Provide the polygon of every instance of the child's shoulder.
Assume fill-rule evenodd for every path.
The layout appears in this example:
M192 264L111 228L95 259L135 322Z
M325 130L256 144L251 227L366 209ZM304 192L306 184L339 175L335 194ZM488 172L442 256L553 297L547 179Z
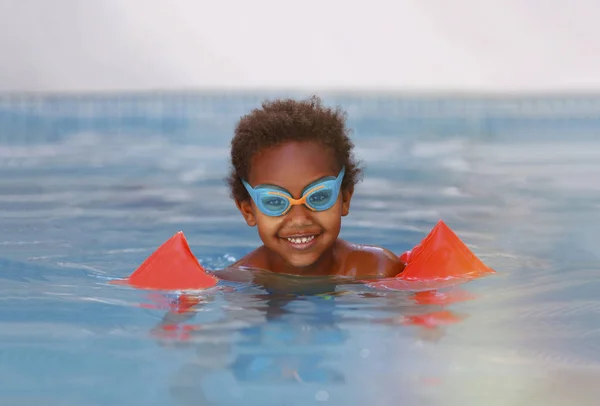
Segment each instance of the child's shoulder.
M347 275L351 275L363 277L392 277L397 275L403 271L405 264L400 260L398 256L386 248L370 245L357 244L338 239L340 257L342 258L342 272Z
M387 249L377 246L357 244L338 239L336 242L335 251L336 260L339 267L334 272L334 274L365 278L374 277L394 277L403 271L405 264L394 253ZM278 272L269 268L268 253L265 246L262 246L249 253L230 267L246 267L250 268L268 270L272 272Z
M250 252L229 267L245 267L257 269L268 270L268 262L266 257L267 255L265 246L264 245L257 248Z

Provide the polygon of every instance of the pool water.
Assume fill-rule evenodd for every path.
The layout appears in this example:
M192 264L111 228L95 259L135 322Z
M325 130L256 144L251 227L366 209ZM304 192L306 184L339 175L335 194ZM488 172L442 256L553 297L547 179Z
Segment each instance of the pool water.
M224 181L228 168L228 146L236 119L275 93L177 93L118 95L4 95L0 101L0 405L310 405L401 405L596 405L600 389L600 255L596 245L600 235L600 97L444 98L366 94L323 94L325 103L346 107L358 157L367 165L363 182L357 186L349 217L344 218L341 237L359 243L382 245L400 254L418 243L441 218L497 274L446 290L435 300L409 292L377 291L361 286L332 282L323 293L293 294L298 282L286 280L291 292L267 293L260 283L229 282L202 295L200 304L181 314L168 311L170 296L108 284L108 280L128 276L145 258L177 231L183 230L201 265L213 270L223 269L260 244L256 230L246 226L230 198Z

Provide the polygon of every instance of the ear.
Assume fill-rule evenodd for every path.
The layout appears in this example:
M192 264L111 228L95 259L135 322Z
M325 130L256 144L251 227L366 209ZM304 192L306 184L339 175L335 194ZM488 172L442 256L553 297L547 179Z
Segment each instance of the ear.
M355 186L351 185L342 191L342 216L346 216L349 214L350 206L350 202L354 191L354 187Z
M240 201L236 200L236 205L238 209L244 218L249 227L254 227L257 223L256 218L254 214L250 200Z

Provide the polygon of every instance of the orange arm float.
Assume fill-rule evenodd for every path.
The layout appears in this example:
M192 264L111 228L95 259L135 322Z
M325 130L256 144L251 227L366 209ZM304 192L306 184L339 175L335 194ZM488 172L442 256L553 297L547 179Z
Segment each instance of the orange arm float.
M493 273L494 271L481 262L443 221L439 221L429 234L415 247L400 256L407 264L402 273L393 278L367 283L371 287L387 289L432 289L431 282L448 281L467 280ZM218 278L206 272L192 253L183 233L178 232L163 244L140 265L127 279L113 283L125 284L138 288L162 290L200 290L215 286L219 282ZM439 283L433 283L438 287Z
M407 264L402 273L396 276L405 280L414 280L460 278L470 279L495 272L477 258L473 253L444 222L440 220L427 236L417 245L413 249L402 254L399 258Z
M366 282L368 286L379 289L427 291L453 285L487 275L495 273L495 271L487 266L479 259L473 253L441 219L425 238L411 250L401 254L400 259L406 263L404 270L395 277L373 282Z
M206 289L214 286L218 283L219 279L205 271L191 251L184 234L180 231L164 243L145 260L127 279L114 282L120 284L126 284L137 288L163 290L197 290Z

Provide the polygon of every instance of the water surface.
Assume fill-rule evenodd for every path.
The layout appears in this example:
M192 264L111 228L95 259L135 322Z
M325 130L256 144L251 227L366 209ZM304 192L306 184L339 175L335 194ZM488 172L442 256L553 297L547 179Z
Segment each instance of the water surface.
M0 405L30 404L61 405L253 405L362 404L475 405L594 405L600 393L600 323L598 231L600 224L600 98L558 99L449 99L328 95L324 101L347 107L358 157L366 162L365 180L357 186L350 216L344 219L342 237L354 242L382 245L400 254L420 241L441 218L498 274L450 290L447 294L459 301L431 305L409 292L380 292L354 285L337 285L331 295L268 294L260 285L237 282L205 294L193 311L180 315L169 313L160 296L107 284L107 279L127 276L157 247L179 230L183 230L195 255L208 269L222 269L260 244L256 231L246 226L230 198L226 185L228 146L235 120L269 94L177 94L165 95L47 96L4 96L0 106Z

